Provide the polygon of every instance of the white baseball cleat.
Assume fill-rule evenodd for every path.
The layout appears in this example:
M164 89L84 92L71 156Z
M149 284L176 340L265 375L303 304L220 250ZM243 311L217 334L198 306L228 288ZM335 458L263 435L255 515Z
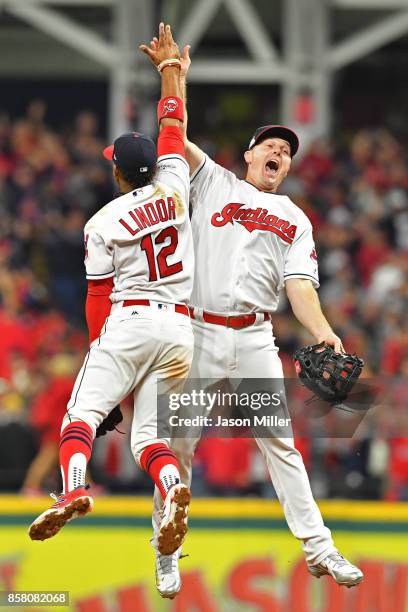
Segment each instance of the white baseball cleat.
M335 551L326 556L321 562L316 565L308 565L308 571L314 576L318 578L324 575L331 575L337 584L346 586L350 588L360 583L364 578L363 572L344 558L338 551Z
M188 529L187 522L188 510L191 498L191 493L188 487L183 484L176 484L171 487L167 494L164 504L159 534L157 540L157 545L159 552L163 555L172 555L182 544Z
M162 598L173 599L181 589L181 581L178 563L180 554L180 550L175 550L177 551L170 555L164 555L155 549L156 567L156 586L159 593Z

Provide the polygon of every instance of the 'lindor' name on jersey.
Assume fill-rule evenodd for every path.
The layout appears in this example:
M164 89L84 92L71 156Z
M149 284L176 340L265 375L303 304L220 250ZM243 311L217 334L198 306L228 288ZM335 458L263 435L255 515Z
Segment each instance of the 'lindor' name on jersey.
M119 219L119 223L133 236L134 236L143 230L163 222L176 219L176 205L173 197L165 197L152 202L147 203L128 211L128 215L126 219L122 218Z
M172 154L160 157L157 163L157 172L152 184L124 194L105 205L90 218L84 229L86 247L85 258L86 273L89 280L98 280L114 277L113 289L110 298L113 303L134 299L148 299L164 303L186 304L190 297L193 280L194 256L191 231L188 214L189 188L189 166L183 157Z

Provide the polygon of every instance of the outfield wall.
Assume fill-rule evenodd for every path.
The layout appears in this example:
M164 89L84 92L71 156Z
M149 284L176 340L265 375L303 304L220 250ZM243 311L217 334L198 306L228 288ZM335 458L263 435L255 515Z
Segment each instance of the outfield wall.
M161 600L155 591L153 554L149 541L151 500L144 498L96 498L94 513L69 525L53 539L45 542L30 542L26 530L33 518L49 504L47 499L30 500L17 497L0 496L0 590L70 591L70 607L23 607L23 611L68 610L79 612L326 612L408 612L408 504L333 502L321 502L320 506L328 524L334 532L337 546L350 559L363 568L367 579L355 589L340 588L326 577L316 580L307 573L300 545L288 531L279 504L265 500L228 499L194 500L191 510L190 531L184 550L189 556L181 560L183 591L172 602Z

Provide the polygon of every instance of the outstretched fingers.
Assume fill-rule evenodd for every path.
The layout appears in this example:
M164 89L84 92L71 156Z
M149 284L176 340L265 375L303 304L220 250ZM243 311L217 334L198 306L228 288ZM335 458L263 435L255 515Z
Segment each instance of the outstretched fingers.
M166 37L166 41L168 45L174 45L175 43L170 25L166 25L165 28Z
M148 44L143 44L139 46L140 51L147 55L152 62L156 65L168 57L180 57L178 48L173 38L171 27L170 25L165 25L162 21L159 25L159 30L158 37L154 35Z
M150 59L153 59L155 50L151 48L144 44L142 44L139 46L139 50L146 54Z
M185 45L182 51L182 59L189 62L191 61L189 54L189 53L191 46L189 45Z
M163 22L160 22L159 27L159 44L163 44L163 43L165 39L165 27Z

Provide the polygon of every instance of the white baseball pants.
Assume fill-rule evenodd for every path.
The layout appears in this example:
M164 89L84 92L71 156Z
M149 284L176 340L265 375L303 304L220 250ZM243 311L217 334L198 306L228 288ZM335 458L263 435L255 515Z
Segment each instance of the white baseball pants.
M272 326L270 321L262 321L244 329L236 330L203 322L199 320L192 320L195 339L193 363L190 372L190 378L211 378L215 379L234 378L283 378L282 366L272 334ZM256 441L265 459L271 479L283 509L288 526L295 537L301 541L308 564L317 564L328 554L335 549L330 531L324 524L320 511L313 497L308 477L301 454L295 447L293 438L258 438ZM198 439L175 439L170 443L179 460L182 480L187 485L191 483L192 461ZM154 497L155 505L153 521L155 532L160 521L161 497L156 488Z
M95 433L98 426L114 407L133 391L134 397L134 412L131 435L131 446L133 455L138 463L142 451L146 446L158 442L168 443L168 440L157 438L157 380L175 379L176 387L187 375L191 364L193 352L193 333L189 317L183 314L175 312L172 304L164 305L166 311L157 303L151 303L151 306L124 306L120 303L114 305L99 338L92 343L76 380L63 423L62 428L71 421L81 420L87 423Z

